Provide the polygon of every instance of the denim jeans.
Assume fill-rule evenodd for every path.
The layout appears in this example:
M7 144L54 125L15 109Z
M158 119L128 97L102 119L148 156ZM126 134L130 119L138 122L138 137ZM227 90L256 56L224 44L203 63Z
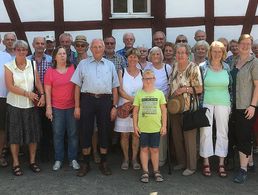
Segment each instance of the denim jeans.
M52 123L53 131L53 135L55 154L55 160L57 161L61 161L61 163L64 159L64 141L65 131L67 131L68 145L68 159L69 161L76 160L77 158L78 144L78 136L76 124L76 120L74 117L74 108L66 109L61 109L53 108L53 119Z

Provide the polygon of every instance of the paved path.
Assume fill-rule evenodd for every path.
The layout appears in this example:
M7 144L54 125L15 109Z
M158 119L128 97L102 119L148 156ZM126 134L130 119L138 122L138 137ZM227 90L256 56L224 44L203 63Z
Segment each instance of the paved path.
M233 184L232 179L234 173L230 172L228 177L224 179L219 178L215 170L212 172L213 176L209 178L202 176L200 170L193 175L188 177L182 176L180 171L173 171L171 176L167 174L168 167L165 165L161 170L165 178L164 183L156 183L152 177L149 184L143 184L139 182L141 171L135 171L131 169L127 171L122 171L120 168L120 156L117 154L109 155L109 160L113 174L112 176L102 176L97 166L93 163L90 164L92 168L88 175L82 178L76 177L75 172L66 165L58 172L51 171L52 163L41 163L42 172L38 175L29 170L27 164L23 162L22 167L24 171L24 175L20 177L16 177L11 174L10 167L4 168L0 168L0 195L15 194L24 194L22 195L37 194L69 194L73 195L80 194L89 195L93 194L110 195L147 195L153 192L157 192L158 195L181 194L254 194L258 194L258 173L249 173L248 180L245 185Z

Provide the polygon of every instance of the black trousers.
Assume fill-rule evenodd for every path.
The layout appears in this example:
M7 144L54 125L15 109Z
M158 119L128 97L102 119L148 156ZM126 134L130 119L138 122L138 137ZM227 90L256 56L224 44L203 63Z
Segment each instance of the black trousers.
M96 116L96 119L98 131L98 141L100 148L106 148L108 147L110 132L110 124L111 126L110 115L111 108L112 106L111 95L107 95L99 97L96 97L81 93L81 115L79 124L80 124L79 130L80 142L82 148L87 148L91 147L92 143L92 138L94 127L94 120Z

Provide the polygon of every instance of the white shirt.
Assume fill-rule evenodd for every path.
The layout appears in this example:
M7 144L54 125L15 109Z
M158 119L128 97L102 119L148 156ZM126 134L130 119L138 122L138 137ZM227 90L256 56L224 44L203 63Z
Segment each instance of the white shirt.
M6 86L5 83L4 71L4 67L5 63L9 62L13 59L12 58L8 53L0 51L0 97L5 98L6 98L7 92Z
M32 92L34 87L34 79L32 65L30 60L25 60L28 62L27 63L24 70L20 70L17 66L15 60L14 60L4 65L12 72L13 76L14 85L18 87L27 91ZM16 93L8 92L7 97L7 103L15 107L22 108L30 108L34 106L33 102L28 98L24 96L15 94ZM34 65L34 69L36 68Z

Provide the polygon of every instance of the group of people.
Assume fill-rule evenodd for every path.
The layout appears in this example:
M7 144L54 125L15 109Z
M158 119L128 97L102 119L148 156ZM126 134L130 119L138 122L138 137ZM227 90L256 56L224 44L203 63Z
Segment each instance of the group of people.
M32 55L28 56L28 44L22 40L16 40L15 34L7 33L3 39L11 37L9 43L5 40L6 50L0 53L1 121L0 149L4 146L9 146L12 156L12 173L17 176L23 175L18 156L21 144L29 144L29 168L37 174L42 170L35 159L38 142L42 157L49 158L50 143L53 138L55 164L51 168L57 172L64 164L65 148L65 135L67 135L67 156L71 167L76 170L79 177L85 176L90 170L90 158L92 153L95 162L99 163L99 170L105 175L113 174L107 163L107 155L110 142L119 138L123 155L121 169L128 170L131 165L134 170L142 169L141 182L149 183L149 172L148 163L151 159L155 181L162 182L163 177L158 168L166 163L168 147L175 157L176 164L173 170L183 170L182 175L187 176L196 173L198 154L203 158L202 174L207 177L212 175L209 158L214 155L219 157L218 170L219 177L227 177L227 171L225 165L225 159L231 146L228 139L234 139L234 144L239 152L240 168L233 181L237 183L243 183L246 179L248 170L254 170L254 164L252 155L255 137L253 133L258 122L255 112L258 102L258 61L257 42L248 34L241 35L238 41L234 40L229 42L224 38L214 41L209 45L206 41L206 33L199 29L195 34L196 44L191 48L185 35L178 35L174 43L166 41L166 35L160 31L153 33L153 47L149 50L144 44L134 48L135 36L131 33L124 33L123 40L125 47L115 52L116 39L112 36L101 39L93 39L90 45L84 35L77 35L74 41L69 33L60 34L59 41L60 46L56 47L54 36L35 37L32 44L35 51ZM208 108L206 113L210 126L186 131L183 130L183 118L184 112L196 108L198 102L198 106ZM175 113L167 112L166 103L174 98L181 98L181 108ZM2 166L7 166L7 162L2 152L0 162ZM78 155L80 149L82 155L81 164L78 163ZM132 157L129 156L129 145L132 145ZM93 56L88 56L87 52L89 47ZM137 158L140 150L140 162ZM76 51L72 51L72 45ZM228 136L231 130L232 136Z

